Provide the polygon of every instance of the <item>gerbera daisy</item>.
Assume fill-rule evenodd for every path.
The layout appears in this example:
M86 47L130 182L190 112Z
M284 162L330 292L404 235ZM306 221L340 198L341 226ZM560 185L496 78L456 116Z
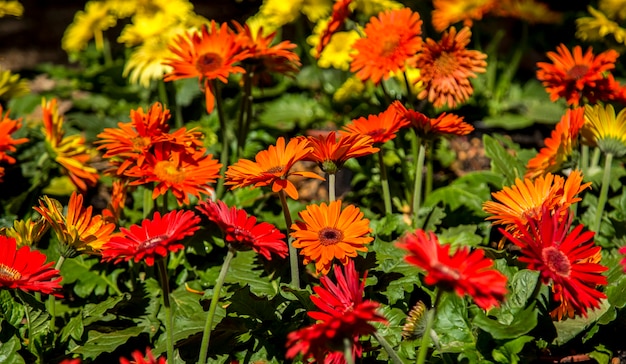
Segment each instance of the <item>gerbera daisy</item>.
M43 130L50 155L63 169L66 172L73 183L81 192L85 192L88 186L92 187L95 186L99 178L98 170L88 165L88 164L96 154L96 151L86 146L86 141L84 137L79 135L64 136L63 123L63 117L59 115L57 100L53 99L49 102L42 98L43 126Z
M462 21L464 26L471 27L474 20L481 20L483 16L491 10L498 2L494 0L434 0L433 3L434 10L432 12L432 24L436 31L441 32L448 28L452 24Z
M21 118L16 120L9 118L9 110L3 116L3 109L1 104L0 107L0 162L5 162L9 164L13 164L16 162L15 158L6 153L9 152L16 152L16 145L22 144L28 142L28 138L22 138L14 139L11 135L21 128ZM2 181L3 172L0 176L0 181Z
M128 184L126 181L120 180L114 180L112 186L110 200L106 208L102 210L102 214L105 220L113 223L117 223L120 219L122 215L123 210L126 204Z
M352 0L336 0L333 6L333 10L330 18L320 36L319 41L315 49L318 58L326 46L330 41L333 34L335 34L344 22L351 14L350 4L352 3Z
M23 14L23 5L18 1L3 1L0 5L0 17L3 17L9 15L17 17L21 17Z
M585 105L584 117L585 121L582 131L584 141L599 148L603 153L610 153L617 157L620 157L626 154L626 109L622 109L616 116L615 110L612 105L608 104L606 106L598 105Z
M379 145L395 138L398 131L410 123L408 120L400 118L395 107L391 106L384 111L376 115L368 115L367 118L363 117L352 120L350 124L344 126L341 132L342 135L367 135L371 137L375 145Z
M352 358L361 357L362 348L358 340L360 336L374 333L376 330L369 322L381 322L386 323L387 321L377 310L380 305L376 302L363 299L365 277L367 272L360 281L352 260L342 268L335 265L334 270L336 283L333 283L329 277L325 276L320 279L322 286L317 286L313 288L316 294L311 296L311 300L320 311L312 311L306 312L310 317L318 321L316 324L290 333L288 337L286 358L293 358L301 352L306 362L308 358L314 358L318 362L332 363L341 362L343 355L335 351L342 350L342 343L346 338L352 342Z
M591 17L582 17L576 19L576 37L584 41L593 42L602 40L608 36L612 36L618 43L626 44L626 29L622 28L618 23L610 19L602 12L593 8L591 5L587 7Z
M61 287L59 283L62 279L59 275L59 271L52 268L53 262L45 263L47 257L42 253L31 249L27 246L22 246L18 250L15 239L2 236L0 236L0 288L13 289L20 289L24 291L36 292L40 292L44 294L51 294L58 297L62 296L59 291Z
M216 223L225 235L225 240L229 243L237 250L247 250L252 249L266 258L271 261L271 252L283 258L288 256L288 248L284 240L285 236L272 224L265 222L261 222L257 224L257 219L253 216L249 216L245 210L234 207L229 208L224 202L220 201L215 202L208 200L195 207L212 221Z
M84 11L80 11L76 12L73 22L66 28L62 41L62 48L68 52L77 52L83 50L91 39L95 39L96 48L100 50L104 49L104 39L103 32L108 29L116 25L117 20L111 11L110 2L88 1L85 5Z
M174 69L164 77L165 82L180 79L197 77L205 92L207 113L211 113L216 105L211 84L211 80L219 80L224 83L228 83L228 75L236 73L241 73L245 70L235 64L249 56L248 51L242 50L234 34L224 22L219 28L215 21L211 21L210 31L206 25L202 27L201 32L188 33L183 36L177 36L169 48L175 56L171 58L166 59L165 64L170 66Z
M28 94L30 91L28 80L21 78L19 74L15 74L10 71L12 70L1 69L3 68L0 64L0 99L6 100L10 100L12 98L22 96Z
M86 208L83 205L83 195L73 192L69 200L67 208L67 213L63 215L63 207L60 202L47 196L43 196L39 202L39 206L32 207L50 224L62 246L61 253L66 257L71 257L80 252L94 252L99 251L108 240L115 229L115 224L107 222L101 215L93 215L93 205Z
M120 234L115 234L103 247L101 252L103 261L113 261L117 263L132 260L136 262L145 261L148 266L152 266L157 258L164 257L170 252L177 252L185 247L180 241L188 236L192 236L199 228L200 218L191 211L184 211L180 210L170 212L162 216L159 212L155 212L152 220L144 219L141 225L133 225L129 228L120 228Z
M578 135L584 123L584 108L580 107L575 109L567 109L566 113L556 125L550 136L544 140L544 146L535 157L528 161L526 166L527 170L525 177L531 179L548 173L554 173L560 171L571 155L578 144Z
M463 117L452 114L441 113L437 118L429 118L425 115L414 110L408 109L399 101L395 100L392 104L396 109L401 120L405 120L409 122L418 136L425 139L438 135L467 135L473 131L474 127L463 121Z
M37 244L48 230L50 226L44 218L40 218L34 221L30 218L23 220L14 220L12 227L4 227L0 228L0 234L15 239L17 246L27 245L31 246Z
M389 10L380 14L376 17L372 17L364 29L365 37L356 41L352 47L356 50L350 69L359 78L363 81L370 80L376 85L380 83L381 79L388 79L393 72L404 71L411 59L422 47L421 29L422 21L418 13L408 8Z
M333 68L346 71L349 70L354 51L352 46L360 37L358 31L354 30L335 32L321 54L316 53L315 48L310 51L317 59L317 65L322 68ZM307 40L314 45L317 44L312 35ZM359 79L359 82L364 82ZM353 76L357 79L359 77Z
M324 178L312 172L302 171L292 172L290 171L295 163L304 159L311 152L313 148L309 146L308 141L300 138L292 138L286 146L284 137L279 137L275 146L271 146L266 150L258 152L254 161L242 159L227 168L226 175L226 180L225 185L230 185L232 189L250 186L259 187L271 185L273 192L278 192L284 190L288 196L294 199L298 199L299 195L295 185L287 179L290 175L296 175L308 178L314 178L323 180Z
M521 222L517 224L517 232L516 237L501 229L502 233L512 242L521 248L519 261L526 263L530 269L539 271L544 284L552 284L553 288L554 299L559 302L566 301L573 309L576 315L587 317L587 310L601 307L599 302L607 296L596 289L596 285L607 285L607 278L601 274L609 268L589 261L602 249L593 242L594 232L590 231L582 232L584 225L579 225L570 232L573 216L567 208L562 211L555 211L552 215L547 207L543 207L542 219L529 219L528 224Z
M498 16L516 18L532 24L541 23L559 23L562 19L562 14L551 10L545 3L537 2L533 0L505 0L497 2L497 6L494 8L493 13Z
M556 101L560 97L565 98L567 104L577 106L596 91L596 83L605 78L604 73L614 68L619 55L613 48L594 56L591 46L583 56L581 46L575 46L572 53L563 43L557 47L557 53L548 51L547 56L553 63L538 62L537 78L541 81L549 94L552 101Z
M622 20L626 19L626 9L624 6L624 0L600 0L598 3L599 8L610 17L616 19Z
M334 174L343 167L344 163L349 159L372 154L378 152L378 148L373 147L373 140L370 136L355 134L345 134L338 137L334 130L326 134L322 134L307 137L309 144L313 149L306 159L316 162L325 173Z
M479 51L465 49L471 39L471 30L467 27L462 28L457 34L457 29L453 27L442 34L441 40L437 42L430 38L426 39L421 53L417 55L415 67L421 71L420 81L424 84L425 89L418 94L418 99L426 99L436 107L442 107L446 105L452 109L459 104L466 102L473 93L473 88L469 78L476 78L478 73L484 73L487 65L486 61L487 55Z
M493 224L500 224L505 225L507 230L515 229L516 224L520 221L525 222L532 218L541 221L544 205L549 211L566 209L573 204L581 200L577 195L590 186L591 182L582 184L582 174L576 169L569 174L567 180L560 176L548 173L533 180L528 178L521 180L516 178L515 185L509 187L505 187L500 191L492 193L492 197L500 202L488 201L483 204L483 210L492 215L485 219L494 220Z
M120 364L167 364L167 361L165 357L159 357L157 360L152 353L150 348L146 348L146 356L145 358L142 352L138 350L134 351L131 355L132 357L132 361L130 361L124 357L119 358Z
M289 234L295 239L292 246L302 249L300 254L304 256L304 265L314 261L317 274L327 275L336 257L343 265L348 263L351 257L356 257L358 251L366 252L368 247L364 246L374 239L367 235L371 233L368 219L363 218L363 214L358 207L351 205L342 210L342 201L338 200L326 204L316 205L312 204L307 206L305 210L298 213L302 221L292 224L291 229L293 233Z

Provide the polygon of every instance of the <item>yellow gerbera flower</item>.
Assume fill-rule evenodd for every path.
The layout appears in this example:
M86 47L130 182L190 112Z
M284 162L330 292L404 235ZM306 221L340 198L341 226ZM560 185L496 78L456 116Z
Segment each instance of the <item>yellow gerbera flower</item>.
M609 17L612 19L618 19L622 20L626 19L626 0L600 0L598 4L599 9Z
M610 153L617 157L620 157L626 154L626 109L622 109L617 115L611 104L605 106L597 105L593 106L589 105L585 105L585 123L581 132L586 142L592 145L596 145L603 153Z
M0 1L0 17L3 17L8 15L17 17L21 17L23 14L23 6L17 1Z
M352 76L345 81L335 92L332 99L336 102L345 102L359 95L362 95L365 88L365 84L359 79L355 76Z
M26 245L30 246L37 243L47 231L49 227L45 219L41 218L35 221L34 222L29 218L25 220L15 220L12 227L5 227L0 230L0 234L9 237L14 238L18 246Z
M28 84L26 80L20 78L19 74L14 74L9 70L0 70L0 98L7 100L11 98L21 96L29 93L29 89Z
M601 40L611 34L616 41L622 44L626 44L626 29L622 28L619 24L611 20L603 13L588 5L588 10L592 17L584 17L576 19L577 30L576 33L576 37L585 41L591 42Z
M363 14L367 17L374 16L381 12L388 10L394 10L403 8L405 6L401 3L393 0L352 0L355 4L355 10Z
M116 24L117 20L110 12L110 6L108 2L94 1L89 1L85 6L85 10L77 12L73 21L66 30L62 40L62 48L68 52L76 52L84 49L91 39L95 39L97 49L103 49L104 43L103 32Z

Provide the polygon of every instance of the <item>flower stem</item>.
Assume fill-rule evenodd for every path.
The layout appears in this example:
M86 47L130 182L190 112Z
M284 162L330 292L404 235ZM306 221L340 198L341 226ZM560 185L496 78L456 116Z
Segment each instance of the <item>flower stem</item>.
M396 352L391 346L387 340L377 331L373 334L377 340L384 348L394 364L403 364L403 362Z
M421 202L422 189L423 169L424 165L425 153L426 149L424 144L420 142L419 149L416 161L413 197L412 211L413 215L414 224L417 228L417 224Z
M50 315L50 323L49 327L51 332L54 332L55 328L55 319L56 313L55 300L55 296L51 294L50 296L49 294L49 306L48 310ZM54 269L58 271L60 271L61 268L66 258L62 255L60 255Z
M208 313L205 325L201 344L199 360L198 363L203 364L207 362L207 356L214 317L218 302L219 302L220 294L221 289L231 262L235 254L235 250L229 247L228 251L218 277L213 290L213 294Z
M346 363L349 364L354 364L354 358L352 354L352 342L349 337L344 337L343 341L344 351L344 358Z
M223 102L219 85L216 80L212 80L209 85L214 92L215 100L218 116L220 128L222 135L222 149L220 157L220 162L222 166L219 174L223 177L229 162L230 142L223 107ZM222 197L224 189L224 178L219 178L217 184L216 195L219 200Z
M165 310L166 320L165 324L167 344L167 357L168 361L174 361L174 351L173 338L174 326L171 306L169 296L169 280L165 263L165 259L157 259L156 263L159 276L159 280L161 285L162 291L163 302Z
M581 145L581 157L580 157L578 165L582 172L583 176L588 176L589 166L589 158L590 160L589 151L589 146L587 145Z
M426 359L431 338L430 332L432 331L436 317L436 313L437 307L441 297L441 291L436 288L435 299L432 308L426 312L426 326L421 342L419 349L416 364L424 364Z
M287 236L289 236L288 243L290 265L291 279L291 283L296 289L300 289L299 272L299 263L296 249L293 245L293 238L290 236L289 231L291 229L292 221L286 198L286 194L284 190L280 190L279 195L287 228Z
M237 154L238 158L242 158L249 129L251 117L253 99L252 90L252 80L253 74L251 70L247 68L245 73L243 74L244 88L239 116L238 125Z
M154 207L154 201L152 197L152 193L154 193L149 188L145 187L143 193L143 199L142 203L143 209L143 219L147 218L147 217Z
M385 214L389 214L392 213L392 208L391 199L387 174L386 168L384 163L383 152L382 146L378 153L379 158L380 172L380 176L383 193L384 202L385 210Z
M332 202L336 200L336 176L333 172L332 174L328 174L328 180L329 198L329 202Z
M604 207L607 200L608 193L608 189L610 184L611 170L613 155L612 153L607 153L605 160L604 172L602 182L600 193L596 210L596 214L592 230L598 234L600 229Z

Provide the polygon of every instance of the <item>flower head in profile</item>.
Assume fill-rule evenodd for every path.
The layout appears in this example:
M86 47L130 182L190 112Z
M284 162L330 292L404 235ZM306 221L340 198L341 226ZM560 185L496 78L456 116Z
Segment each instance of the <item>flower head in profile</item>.
M21 128L21 119L14 120L9 117L9 110L3 116L3 109L1 104L0 106L0 163L5 162L9 164L13 164L16 162L15 158L8 153L12 153L16 151L16 146L28 142L28 138L20 138L14 139L12 135ZM2 174L0 174L0 181L2 181Z
M106 208L102 210L102 214L105 219L110 222L115 223L119 222L123 212L126 203L128 188L128 182L121 180L115 180L112 184L110 200L109 201Z
M61 254L66 257L72 257L79 253L91 253L98 252L108 240L115 229L115 224L107 222L102 216L93 214L93 206L84 207L83 202L83 195L75 192L70 196L67 208L67 212L63 214L63 205L58 201L47 196L43 196L39 202L39 206L33 207L50 225L54 231L61 245L60 250Z
M43 253L33 250L28 246L23 246L18 249L15 239L3 236L0 236L0 288L13 289L19 289L29 292L40 292L44 294L50 294L61 297L60 291L61 287L59 283L61 280L58 270L52 268L53 262L45 263L46 257Z
M392 104L396 109L400 119L409 121L413 129L420 138L432 138L439 135L466 135L470 133L474 130L473 126L463 121L463 117L452 114L442 113L436 118L429 118L425 115L417 111L411 109L407 109L400 101L394 101Z
M604 12L596 9L591 6L586 6L591 17L581 17L576 19L576 37L584 41L590 42L601 41L607 38L614 38L617 43L626 44L626 29L620 26L620 24L607 16ZM608 0L602 3L609 3Z
M358 207L351 205L342 210L342 201L338 200L329 204L323 203L319 205L312 204L307 206L305 210L299 213L301 221L294 223L291 227L291 236L295 239L293 246L301 249L300 254L304 256L304 264L315 261L316 273L325 275L329 272L335 258L345 265L361 251L366 253L367 249L366 245L374 239L368 236L371 232L368 219L363 218L363 214Z
M247 250L251 249L265 257L266 259L271 260L271 252L284 259L288 254L288 248L284 240L285 236L272 224L265 222L257 223L257 219L253 216L249 216L245 210L234 207L229 208L224 202L220 201L215 202L208 200L197 206L197 209L211 220L217 224L224 234L226 242L230 244L235 250Z
M307 137L309 145L313 147L313 150L306 159L316 162L325 173L334 174L343 167L344 163L349 159L372 154L378 152L378 148L373 147L373 139L367 135L351 134L338 135L333 131L326 134L322 134Z
M133 360L129 360L123 356L119 360L120 364L167 364L166 358L162 356L156 359L152 353L151 349L148 347L146 350L146 356L144 357L143 353L138 350L134 351L131 355Z
M447 29L452 25L462 21L464 26L471 27L474 20L481 20L483 16L495 7L498 1L492 0L433 0L432 24L436 31L441 32Z
M366 135L371 137L375 145L379 145L395 138L397 133L400 129L409 125L410 121L400 118L396 109L394 106L390 106L384 111L376 115L371 114L366 117L362 117L352 120L349 124L344 126L341 132L342 135Z
M2 235L15 239L17 246L21 246L25 245L32 246L38 243L48 230L50 226L44 218L40 218L34 221L30 218L23 220L14 220L12 227L4 227L0 228L0 235Z
M155 259L166 256L170 252L177 252L185 247L180 241L194 234L199 228L200 218L191 211L178 210L167 213L162 216L159 212L155 212L152 219L144 219L140 225L133 225L129 228L120 228L120 234L115 234L103 247L101 252L103 261L113 261L117 263L132 260L136 262L145 261L148 266L153 266Z
M289 333L287 341L287 358L293 358L301 353L306 361L309 358L315 358L316 362L337 363L344 361L342 353L343 342L346 338L352 342L352 358L361 357L362 347L358 340L362 336L377 332L370 322L381 322L386 323L387 321L377 310L380 305L376 302L363 299L366 272L362 280L358 276L352 260L342 268L336 265L334 269L336 284L327 276L321 277L321 285L313 288L316 294L311 296L312 301L319 311L309 311L308 315L317 321L314 325Z
M20 78L20 75L12 72L11 71L0 66L0 99L5 100L9 100L13 98L25 95L30 93L30 89L28 80L24 78Z
M165 64L172 67L172 71L166 74L164 78L165 82L181 79L197 77L204 90L207 112L211 114L215 105L214 90L212 90L211 81L218 80L227 84L229 75L244 72L244 68L235 64L249 56L248 52L242 49L235 35L224 22L219 28L216 22L212 21L209 27L203 26L200 32L195 32L177 36L171 44L170 49L174 56L165 60Z
M315 48L315 50L318 58L330 41L332 36L336 33L350 15L352 11L350 7L352 0L337 0L333 5L333 10L331 16L326 25L321 33L319 41Z
M554 299L558 302L567 302L576 315L587 317L587 310L600 308L600 300L607 298L605 294L597 290L597 286L607 284L607 278L601 274L609 269L601 264L591 262L602 248L594 244L592 231L583 231L583 225L579 225L570 231L573 217L568 209L562 210L557 210L552 213L544 206L541 219L530 219L527 224L523 222L517 223L517 237L502 229L501 232L513 243L521 248L519 261L526 263L530 269L539 271L542 280L544 284L552 285Z
M422 47L421 29L422 21L418 13L408 8L389 10L381 13L376 17L372 17L364 29L365 37L356 41L352 47L356 50L350 69L362 81L370 80L377 85L383 79L388 79L393 72L404 71L407 65L412 65L412 58Z
M63 118L59 113L56 98L48 102L44 99L42 101L43 123L43 131L50 156L62 167L78 190L82 192L86 192L87 188L95 186L99 178L98 170L88 165L97 152L87 146L85 138L78 134L66 136L63 127Z
M525 223L532 219L541 220L545 206L550 211L559 210L563 211L573 204L581 200L577 195L590 186L592 182L582 183L583 175L577 170L573 170L566 179L558 175L547 173L534 179L525 178L524 180L516 179L514 186L505 187L500 191L492 193L493 199L499 201L488 201L483 204L483 210L492 216L487 217L487 220L494 220L493 224L500 224L505 225L507 230L514 230L519 222Z
M547 56L553 63L538 62L537 77L542 83L553 102L563 97L569 105L577 106L586 101L603 99L602 95L597 94L599 90L598 86L603 86L606 78L605 73L613 69L619 55L615 50L610 49L595 56L590 48L583 54L581 46L575 46L572 53L563 43L557 47L557 52L548 52ZM606 97L611 98L610 93Z
M560 171L564 166L578 145L578 139L579 133L584 124L584 107L572 109L567 109L566 113L556 125L550 136L544 140L544 146L535 157L529 160L526 166L527 170L525 178L533 178L550 173L555 173Z
M585 142L598 147L603 153L610 153L618 157L626 155L626 109L623 109L616 115L614 107L608 103L606 106L598 105L585 105L584 114L585 123L581 132Z
M499 306L507 291L506 288L507 278L494 267L493 261L485 256L483 250L479 249L472 251L467 247L461 247L453 253L450 252L451 244L440 244L436 235L432 232L427 233L419 228L413 233L408 234L402 237L397 246L408 251L409 255L405 256L406 261L424 270L426 274L425 283L429 285L436 285L445 290L454 291L461 297L466 294L472 297L475 303L480 307L486 310L490 308Z
M501 1L497 1L496 6L493 10L494 15L504 17L520 19L531 24L544 23L557 23L561 21L563 17L561 13L553 11L550 8L546 3L540 2L533 0L505 0Z
M446 106L453 108L467 101L473 93L473 87L469 78L476 78L478 73L484 73L486 69L486 54L476 50L470 50L466 48L471 39L471 31L467 26L458 31L453 27L443 33L439 42L430 38L426 39L421 53L417 55L415 67L421 71L420 81L424 84L425 89L418 94L418 99L426 99L436 107Z
M304 160L312 150L307 140L299 138L293 138L286 145L284 137L278 138L275 146L273 145L266 150L258 152L254 161L242 159L227 168L226 175L226 180L225 185L230 185L232 189L250 186L259 187L271 185L273 192L278 192L284 190L287 195L294 199L298 199L299 194L294 184L287 178L293 174L308 178L324 179L315 173L304 171L290 171L294 164L299 161Z
M111 6L108 2L92 1L88 1L85 5L84 11L80 11L76 12L73 22L66 28L62 41L62 48L68 52L77 52L82 50L86 47L90 40L94 39L96 48L100 50L104 49L104 31L116 25L117 19L111 11Z

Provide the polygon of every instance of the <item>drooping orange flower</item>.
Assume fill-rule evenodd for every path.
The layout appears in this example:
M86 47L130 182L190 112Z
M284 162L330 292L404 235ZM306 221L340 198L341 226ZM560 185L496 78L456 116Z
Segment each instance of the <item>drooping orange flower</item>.
M112 233L115 229L115 224L107 222L101 215L93 215L93 205L86 208L83 205L83 195L75 192L70 197L67 208L67 213L63 214L63 207L60 202L47 196L43 196L39 202L39 206L33 207L51 226L62 246L61 254L67 257L71 257L79 253L83 252L87 253L98 252L109 239Z
M326 204L316 205L312 204L307 206L305 210L298 213L302 220L291 225L291 236L295 239L293 246L301 249L300 254L304 256L304 264L315 261L316 273L325 275L329 272L335 258L339 260L345 266L351 258L356 257L359 251L366 252L368 247L364 246L374 239L368 235L371 231L368 219L363 218L363 214L358 207L351 205L342 210L342 201L338 200Z
M483 204L483 210L492 216L487 217L487 220L494 220L492 224L500 224L505 225L507 230L514 229L519 222L526 223L532 218L541 221L544 205L549 211L566 209L573 204L581 200L577 195L590 186L591 182L582 184L582 174L577 170L573 170L566 179L548 172L545 176L540 176L533 180L528 178L521 180L516 178L515 185L509 187L505 187L500 191L492 193L493 199L498 201L488 201Z
M71 135L66 137L63 128L63 117L59 114L58 109L57 100L53 99L48 103L44 98L42 101L43 123L43 130L48 150L54 160L62 167L78 190L82 192L86 191L88 186L92 187L95 186L99 178L98 170L88 165L97 152L86 146L86 141L84 137L79 135Z
M471 27L474 20L481 20L483 16L491 10L499 1L493 0L433 0L432 25L438 32L442 32L450 26L458 22L463 21L463 26Z
M547 56L553 63L538 62L537 78L544 86L550 95L550 100L555 101L561 97L566 100L567 104L577 106L590 98L596 100L600 99L598 93L606 87L604 79L606 73L615 67L615 63L619 55L615 50L610 49L595 56L590 46L584 55L580 46L575 46L572 53L563 43L557 47L557 53L548 51Z
M210 28L205 25L200 31L177 36L169 47L170 51L176 56L168 59L163 63L170 66L174 69L163 77L166 82L180 79L197 77L204 90L207 112L211 114L215 105L214 90L212 90L211 81L215 79L227 84L229 75L244 72L243 68L234 64L244 59L249 55L247 51L241 49L241 45L237 41L236 35L229 28L225 22L219 28L215 21L211 21Z
M467 101L474 92L469 78L475 78L477 73L484 73L486 69L486 54L479 51L465 49L471 39L471 31L467 26L458 31L453 27L442 34L441 40L437 42L430 38L426 39L421 53L416 56L416 66L420 71L419 82L423 83L424 88L418 95L418 99L426 99L436 107L442 107L446 105L452 108Z
M211 188L210 183L214 183L219 176L221 165L211 154L206 154L204 147L192 153L175 149L168 143L162 143L156 145L151 153L147 154L144 163L141 167L136 166L126 171L125 175L132 178L130 185L133 186L156 182L152 195L153 199L170 191L176 199L179 205L190 203L189 194L198 198L202 195L211 195Z
M559 23L562 19L562 14L551 10L547 4L533 0L503 0L496 2L497 6L493 10L494 15L519 19L531 24L542 23Z
M373 147L373 140L369 135L351 134L345 134L338 137L334 130L326 134L322 134L307 137L309 144L313 149L306 159L316 162L325 173L334 174L343 167L344 163L349 159L363 156L379 152L378 148Z
M431 138L438 135L466 135L470 133L474 130L473 126L463 121L463 117L452 114L442 113L436 118L429 118L425 115L417 111L411 109L407 109L401 102L396 100L391 105L396 108L400 119L408 120L416 134L422 138Z
M580 107L575 109L568 109L565 114L556 125L550 136L544 140L545 147L543 147L535 157L528 161L526 166L527 170L525 177L530 179L549 173L559 172L577 146L579 133L584 124L584 108Z
M288 180L289 176L295 175L308 178L325 179L313 172L301 171L290 171L294 164L299 161L304 160L313 149L306 139L298 138L293 138L285 146L285 138L278 138L275 146L271 146L266 150L258 152L254 161L242 159L227 168L226 175L226 180L225 185L231 186L231 189L239 188L249 186L259 187L271 185L273 192L278 192L284 190L288 196L294 199L298 199L299 194L294 184Z
M384 111L376 115L371 114L366 117L362 117L352 120L350 124L344 126L342 131L340 133L343 135L349 135L353 134L360 135L366 135L372 138L375 145L379 145L395 138L398 131L410 123L408 120L400 118L395 107L391 106Z
M333 6L333 10L329 21L325 28L321 33L319 42L316 47L316 57L319 58L322 52L326 46L330 41L333 34L336 33L341 26L351 13L350 6L353 0L336 0Z
M102 214L106 221L116 223L120 220L124 208L126 203L128 185L127 181L119 180L115 180L112 184L112 188L110 200L106 208L102 210Z
M426 272L425 283L429 285L436 285L445 290L453 291L462 298L466 294L472 297L477 305L486 310L492 307L498 307L506 294L506 286L507 278L494 267L493 261L485 256L483 250L479 249L471 251L468 247L462 247L450 254L451 244L440 244L436 235L432 232L427 233L423 230L419 229L413 233L407 234L401 238L397 246L410 252L404 259L409 263L421 268Z
M401 72L405 70L408 62L412 67L411 60L422 47L421 29L422 21L418 13L408 8L401 8L380 13L377 17L372 17L364 29L365 37L356 41L353 46L356 51L349 70L355 73L356 77L363 81L371 80L376 85L380 83L381 79L387 79L395 72Z
M12 134L21 128L21 118L16 120L9 118L9 110L3 116L3 109L1 104L0 107L0 162L5 162L9 164L13 164L16 162L15 158L6 153L9 152L16 152L16 145L22 144L28 142L28 138L23 138L13 139ZM2 182L2 177L4 174L4 168L0 172L0 182Z

